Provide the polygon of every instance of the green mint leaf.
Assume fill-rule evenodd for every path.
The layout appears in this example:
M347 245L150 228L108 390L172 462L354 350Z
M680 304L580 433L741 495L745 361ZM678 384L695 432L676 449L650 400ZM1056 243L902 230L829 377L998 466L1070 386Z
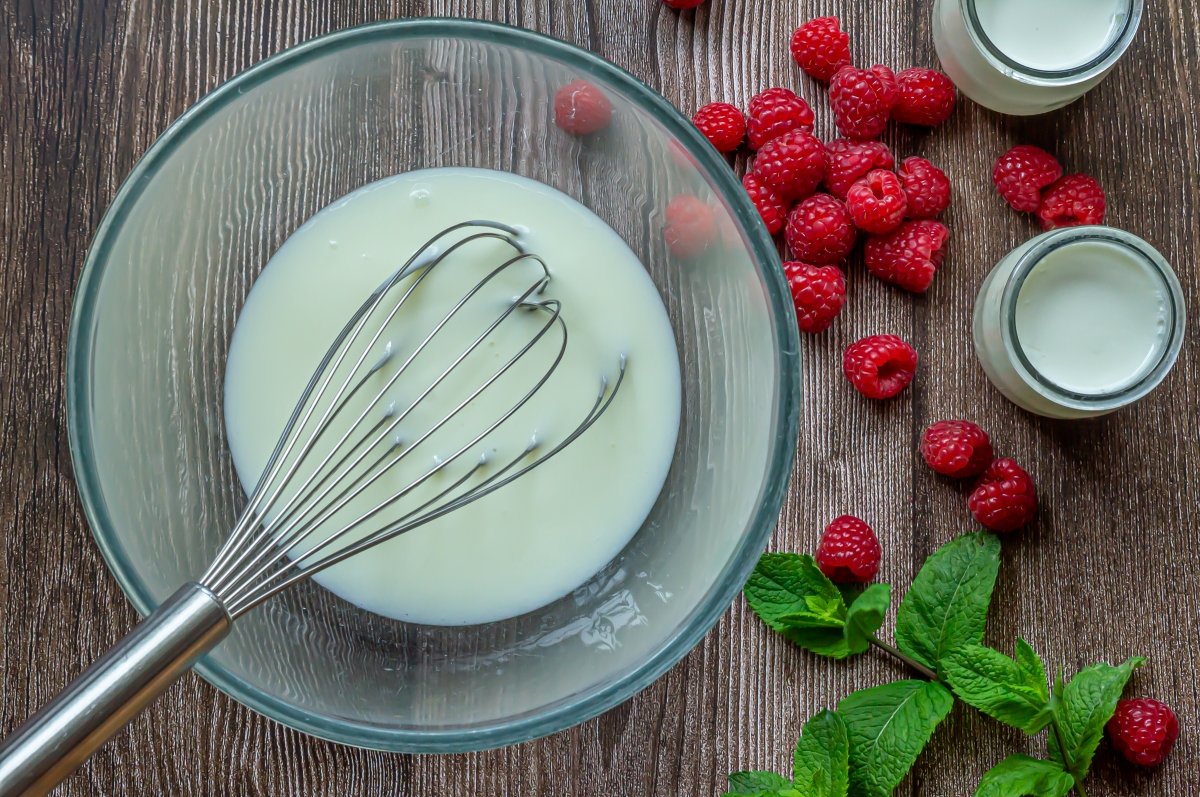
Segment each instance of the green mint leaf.
M1012 755L985 773L973 797L1064 797L1074 788L1074 780L1058 763L1036 759L1023 755Z
M1097 747L1102 737L1105 725L1115 712L1117 704L1133 671L1145 663L1145 658L1133 657L1118 667L1103 663L1093 665L1082 670L1063 687L1060 677L1055 690L1054 708L1055 730L1049 737L1049 750L1051 757L1079 780L1083 780L1089 770Z
M773 795L792 787L792 782L777 773L765 771L741 771L728 776L729 788L725 793L725 797L755 797L766 794Z
M800 625L802 618L809 618L816 627L830 627L828 622L836 620L838 628L845 621L846 607L837 588L820 570L811 556L788 553L767 553L760 558L744 589L745 596L752 610L772 629L781 632L788 628Z
M955 694L966 703L999 721L1017 728L1029 734L1036 734L1048 725L1052 716L1048 683L1042 662L1025 640L1017 640L1016 661L993 649L975 644L964 645L949 652L942 660L943 672Z
M871 638L881 626L890 603L890 587L886 584L872 584L849 605L845 627L845 636L849 652L855 654L864 652L870 645Z
M848 797L849 743L845 724L835 712L825 710L812 717L804 727L794 753L794 782L798 785L812 784L812 797Z
M896 644L901 651L942 675L941 661L948 652L963 645L982 642L987 613L999 568L1000 544L996 535L977 533L960 537L943 546L928 559L900 604L897 615Z
M889 797L913 765L934 731L950 712L954 702L951 693L939 683L920 680L904 680L855 692L842 700L837 709L846 726L850 745L850 782L860 797Z
M761 557L743 591L751 608L767 625L795 644L814 653L840 659L850 655L845 629L847 609L838 589L820 570L811 556L788 553L768 553Z

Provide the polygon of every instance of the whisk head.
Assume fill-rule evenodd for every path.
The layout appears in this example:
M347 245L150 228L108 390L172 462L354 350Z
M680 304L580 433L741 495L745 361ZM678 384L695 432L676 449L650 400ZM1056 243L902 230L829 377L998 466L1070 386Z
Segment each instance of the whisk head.
M563 360L569 336L559 300L541 297L552 276L541 258L524 247L519 230L496 221L474 220L447 227L422 246L356 310L325 353L303 391L230 536L201 580L236 618L286 588L352 556L426 524L499 489L540 466L587 431L610 406L624 380L627 359L621 355L614 378L601 377L594 401L574 428L553 443L532 436L522 450L501 452L488 447L489 439L540 391ZM440 271L462 267L453 255L483 246L504 253L403 355L392 343L388 332L403 324L405 309L421 302L424 283ZM404 383L415 361L470 315L463 310L473 301L494 309L494 317L477 335L467 335L455 356L414 389ZM464 411L500 382L529 374L528 390L523 382L515 400L504 404L479 430L460 431ZM493 369L476 374L480 354L501 331L520 323L526 317L518 346ZM469 385L435 420L413 434L406 423L418 408L438 404L439 388L452 383ZM412 471L423 445L445 428L460 432L454 447ZM500 302L487 302L482 291L511 283L523 269L531 274L519 282L519 293ZM397 472L406 463L402 482L382 493L368 489ZM545 366L529 366L533 351L549 352ZM406 386L413 399L395 400L399 386Z

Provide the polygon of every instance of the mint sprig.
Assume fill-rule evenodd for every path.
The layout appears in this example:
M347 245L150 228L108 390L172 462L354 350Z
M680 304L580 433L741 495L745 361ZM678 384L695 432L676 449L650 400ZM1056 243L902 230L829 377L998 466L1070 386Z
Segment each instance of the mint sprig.
M837 586L822 573L811 556L786 553L762 555L743 591L750 606L768 626L799 646L817 654L839 659L864 652L870 644L872 636L882 624L890 599L890 588L880 584L874 585L857 596L849 606Z
M978 533L960 537L943 546L928 559L900 604L897 615L896 644L901 651L942 675L942 660L952 650L963 645L982 641L988 611L1000 564L1000 541L994 534Z
M946 718L953 706L953 697L945 687L935 681L905 680L854 692L839 703L837 711L845 722L850 741L850 776L856 794L865 797L888 797L910 770L936 728Z
M1135 657L1117 667L1101 663L1084 669L1065 686L1060 676L1051 692L1044 663L1028 643L1019 638L1012 658L981 643L1000 564L1000 542L994 534L978 533L960 537L944 545L927 560L898 606L895 646L878 637L891 601L891 588L885 583L856 588L836 585L823 575L811 556L786 553L764 554L745 588L746 601L768 626L805 650L841 660L873 646L892 655L928 680L903 680L854 692L842 700L836 712L822 712L808 722L797 745L793 780L766 771L731 774L729 795L775 797L886 797L904 779L957 698L988 715L1032 735L1048 729L1049 761L1015 754L991 769L982 779L975 797L1062 797L1073 790L1086 797L1083 785L1103 731L1133 670L1145 661Z
M1041 760L1018 754L1007 758L985 773L973 797L1065 797L1075 785L1074 779L1057 763Z
M1063 687L1059 678L1054 691L1053 732L1049 739L1050 757L1075 777L1077 784L1085 778L1102 737L1105 725L1113 715L1125 687L1134 670L1146 663L1144 658L1134 656L1119 666L1100 663L1083 669Z
M793 776L790 780L776 773L763 771L747 771L731 774L725 797L847 797L849 778L849 744L846 726L838 714L825 710L812 717L804 727L795 749Z
M949 652L943 660L943 671L956 696L973 707L1003 723L1017 728L1028 734L1037 734L1050 723L1052 716L1048 681L1043 663L1028 643L1019 638L1016 645L1016 657L1012 659L993 649L978 644L966 644Z

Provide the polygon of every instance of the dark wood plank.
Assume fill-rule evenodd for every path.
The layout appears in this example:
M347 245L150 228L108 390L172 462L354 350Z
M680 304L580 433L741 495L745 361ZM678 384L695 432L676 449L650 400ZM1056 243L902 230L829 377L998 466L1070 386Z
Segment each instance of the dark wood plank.
M947 127L931 135L897 130L888 136L899 155L924 154L945 167L955 180L953 253L928 298L912 300L863 277L861 264L852 264L851 305L835 331L805 343L805 401L796 473L773 545L781 549L811 549L822 524L841 511L859 512L880 530L887 555L882 578L903 586L934 547L970 526L959 494L930 476L913 451L921 427L940 416L972 416L991 429L1002 450L1031 464L1045 501L1040 521L1008 543L991 637L1005 647L1018 632L1067 671L1094 660L1148 654L1152 665L1135 677L1134 690L1173 702L1187 730L1200 719L1194 663L1200 655L1197 475L1200 470L1196 334L1193 330L1176 373L1151 399L1108 419L1078 424L1052 423L1016 411L991 389L974 360L968 337L971 302L981 277L1002 254L1035 231L1028 221L1004 210L988 183L991 159L1018 140L1051 146L1073 170L1094 173L1109 190L1111 223L1144 235L1176 264L1193 308L1200 285L1194 265L1200 233L1200 102L1185 79L1197 65L1200 12L1186 0L1150 3L1133 53L1100 89L1064 111L1032 120L1004 119L965 102ZM121 635L136 619L89 539L72 483L64 420L64 355L71 296L88 242L122 178L166 125L216 84L277 50L327 31L370 20L420 14L487 17L542 30L601 53L644 79L689 113L708 100L743 102L767 84L795 85L815 104L821 134L832 130L821 88L796 74L787 55L787 36L800 19L838 12L853 33L857 58L900 66L932 64L928 0L904 4L782 0L715 0L696 12L672 13L655 0L404 0L150 3L131 0L69 4L17 0L0 9L0 530L0 726L6 731ZM709 795L720 792L727 772L742 768L786 769L801 719L856 688L898 675L892 664L873 656L838 665L793 650L764 630L739 599L694 652L644 694L593 722L544 740L476 755L409 757L354 750L305 737L249 712L191 675L63 786L62 795L622 794ZM899 794L969 794L982 771L1007 753L1035 745L959 709ZM881 407L855 400L838 371L838 353L850 340L879 330L907 335L923 352L922 376L903 399ZM1171 763L1156 773L1138 773L1101 755L1090 795L1196 795L1200 748L1186 729Z

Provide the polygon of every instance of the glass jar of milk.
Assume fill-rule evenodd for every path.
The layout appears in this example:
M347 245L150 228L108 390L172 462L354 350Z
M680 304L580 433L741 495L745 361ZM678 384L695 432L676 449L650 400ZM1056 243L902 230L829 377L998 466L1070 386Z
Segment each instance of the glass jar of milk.
M1183 341L1186 308L1178 279L1166 260L1144 240L1121 230L1102 226L1063 228L1039 235L1010 253L986 276L975 304L974 333L976 352L988 377L1007 398L1030 412L1054 418L1082 418L1102 415L1141 399L1159 384L1174 365Z
M1140 24L1144 0L935 0L933 26L935 45L943 67L963 93L976 102L998 112L1017 116L1048 112L1076 100L1102 80L1128 48Z

